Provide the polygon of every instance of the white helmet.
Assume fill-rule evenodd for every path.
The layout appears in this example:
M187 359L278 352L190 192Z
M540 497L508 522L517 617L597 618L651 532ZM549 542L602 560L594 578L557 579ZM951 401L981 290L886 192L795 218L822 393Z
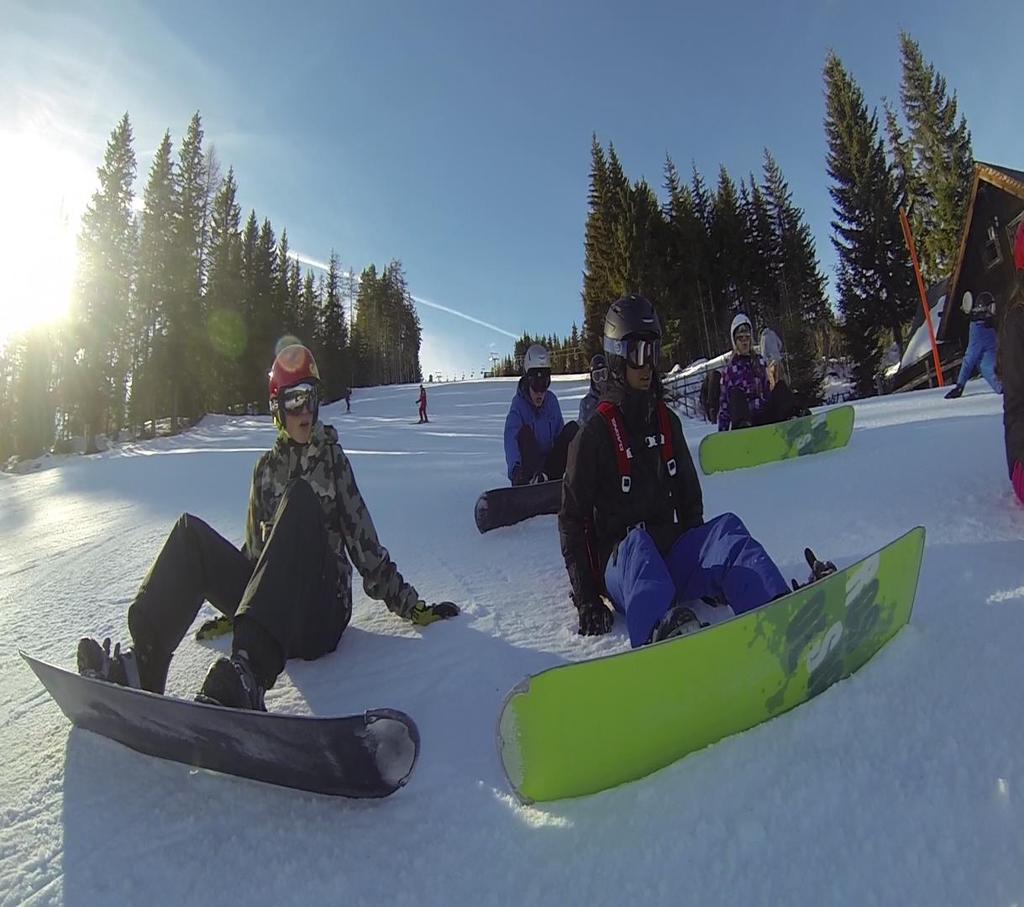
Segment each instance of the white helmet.
M534 369L551 369L550 355L547 349L543 346L539 344L532 344L527 350L524 357L523 368L524 373L527 373Z
M746 314L741 312L735 316L732 322L730 330L730 339L734 338L737 329L742 325L746 324L753 334L752 324L749 318Z

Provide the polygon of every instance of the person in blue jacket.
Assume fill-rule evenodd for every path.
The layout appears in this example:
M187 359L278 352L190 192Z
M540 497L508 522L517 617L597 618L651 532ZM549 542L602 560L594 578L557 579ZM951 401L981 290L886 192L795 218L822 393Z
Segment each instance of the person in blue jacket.
M583 397L580 404L578 422L580 427L584 426L590 418L596 411L603 392L608 373L606 357L601 352L593 356L590 363L590 387L587 394Z
M961 396L967 383L978 369L996 394L1003 394L1002 382L996 372L997 335L994 324L995 312L995 299L989 291L983 291L974 299L969 292L965 292L962 305L964 312L970 316L969 338L968 344L956 384L946 395L946 399L954 399Z
M505 421L504 440L508 476L514 486L560 479L564 472L568 446L579 427L575 421L564 423L559 401L549 389L551 381L551 365L549 352L541 344L533 344L528 349L524 358L524 374L520 380Z

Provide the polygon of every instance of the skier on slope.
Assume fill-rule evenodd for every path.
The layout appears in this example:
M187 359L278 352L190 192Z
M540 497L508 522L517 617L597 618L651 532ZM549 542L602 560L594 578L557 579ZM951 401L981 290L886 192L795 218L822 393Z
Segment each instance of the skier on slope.
M1015 246L1016 285L1005 311L1000 329L998 358L999 370L1003 383L1003 407L1004 439L1008 471L1014 491L1020 504L1024 504L1024 223L1017 231Z
M751 321L745 313L738 313L733 320L730 331L733 353L732 358L722 375L718 416L718 431L724 431L785 421L807 411L801 408L784 378L781 361L772 361L770 369L753 347L753 337Z
M996 303L992 293L983 290L974 298L968 291L963 295L962 310L969 315L970 320L968 344L957 380L956 385L945 394L945 399L955 399L961 396L969 379L979 370L994 392L1000 395L1003 391L1002 384L996 372L997 337L994 325Z
M524 373L519 382L505 421L504 442L508 476L514 486L560 479L564 473L567 449L579 426L575 421L564 424L559 401L549 389L551 381L551 367L550 356L546 348L539 344L533 344L527 349L524 359Z
M427 416L427 395L424 385L421 383L419 387L419 396L417 401L419 413L419 419L417 424L426 423L430 422Z
M351 564L360 571L367 594L385 603L390 610L420 626L460 613L451 601L428 605L403 578L379 539L335 429L317 420L321 378L309 349L296 343L280 349L269 374L270 407L279 430L274 446L260 457L253 472L244 543L241 551L197 517L186 513L175 524L128 611L128 625L134 646L124 649L85 636L78 644L78 667L80 674L163 694L171 657L206 599L234 622L232 656L218 658L210 667L197 699L236 708L265 710L263 693L271 688L289 658L315 659L335 650L352 614Z
M592 358L590 364L590 386L588 392L582 399L580 404L578 422L580 427L586 424L596 411L607 377L607 362L603 353L597 353Z
M661 323L653 306L645 297L627 296L612 304L605 319L604 342L610 373L597 415L582 428L570 447L559 516L560 541L583 636L609 632L615 617L601 599L604 592L625 619L632 647L692 632L705 625L755 608L791 591L775 564L735 514L725 513L704 523L701 487L677 416L665 405L660 380L655 370L660 357ZM835 569L832 564L812 564L813 578Z

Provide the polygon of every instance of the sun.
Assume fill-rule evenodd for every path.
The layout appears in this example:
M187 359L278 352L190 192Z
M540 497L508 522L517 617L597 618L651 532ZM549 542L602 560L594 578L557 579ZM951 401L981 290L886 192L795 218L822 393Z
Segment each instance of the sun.
M76 266L76 236L80 217L96 182L95 172L73 152L51 139L32 131L6 131L0 126L0 270L5 276L0 285L0 347L13 336L38 325L57 321L67 313Z

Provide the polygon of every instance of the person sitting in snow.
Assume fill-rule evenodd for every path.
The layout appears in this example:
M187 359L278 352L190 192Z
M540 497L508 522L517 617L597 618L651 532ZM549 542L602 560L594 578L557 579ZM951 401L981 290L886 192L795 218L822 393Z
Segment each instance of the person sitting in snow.
M724 431L781 422L807 412L798 403L784 378L781 361L774 360L768 367L753 347L752 323L746 314L738 313L733 320L730 333L733 350L732 358L722 374L718 415L718 431Z
M578 424L574 421L564 424L559 401L549 389L551 381L551 365L549 351L541 344L533 344L527 349L524 359L524 373L520 380L505 421L504 442L508 476L513 486L542 482L561 478L564 472L567 449L578 428Z
M1004 440L1008 471L1012 486L1019 502L1024 505L1024 223L1017 231L1015 246L1016 286L1004 313L999 338L998 365L1003 384L1003 406Z
M946 393L945 399L955 399L961 396L967 383L978 369L996 394L1002 394L1003 390L1001 381L996 372L997 337L994 325L996 305L995 299L989 291L982 291L974 299L969 291L964 293L962 309L970 317L969 336L968 344L957 380L956 385Z
M450 601L428 605L402 576L381 544L335 429L317 420L321 380L312 353L296 342L280 349L269 374L270 407L279 431L273 447L259 458L253 471L243 549L239 550L202 520L186 512L177 520L128 611L128 625L133 645L127 648L86 637L79 641L77 656L80 674L163 694L171 657L206 599L233 623L232 656L218 658L210 668L196 699L235 708L265 710L264 695L274 684L289 658L315 659L335 650L352 614L352 564L359 570L367 593L419 627L460 613ZM223 618L204 625L223 626Z
M657 371L662 333L657 311L648 299L635 295L619 299L610 306L603 329L609 374L597 415L581 428L569 449L559 520L560 542L582 635L606 634L614 623L614 612L604 604L603 594L624 617L632 647L689 633L717 620L754 609L791 591L776 565L735 514L725 513L704 523L702 492L678 416L667 407ZM835 569L833 565L813 562L813 579Z
M607 376L607 364L605 356L601 353L597 353L592 358L590 364L590 386L586 395L582 398L579 410L578 424L582 428L596 411Z

